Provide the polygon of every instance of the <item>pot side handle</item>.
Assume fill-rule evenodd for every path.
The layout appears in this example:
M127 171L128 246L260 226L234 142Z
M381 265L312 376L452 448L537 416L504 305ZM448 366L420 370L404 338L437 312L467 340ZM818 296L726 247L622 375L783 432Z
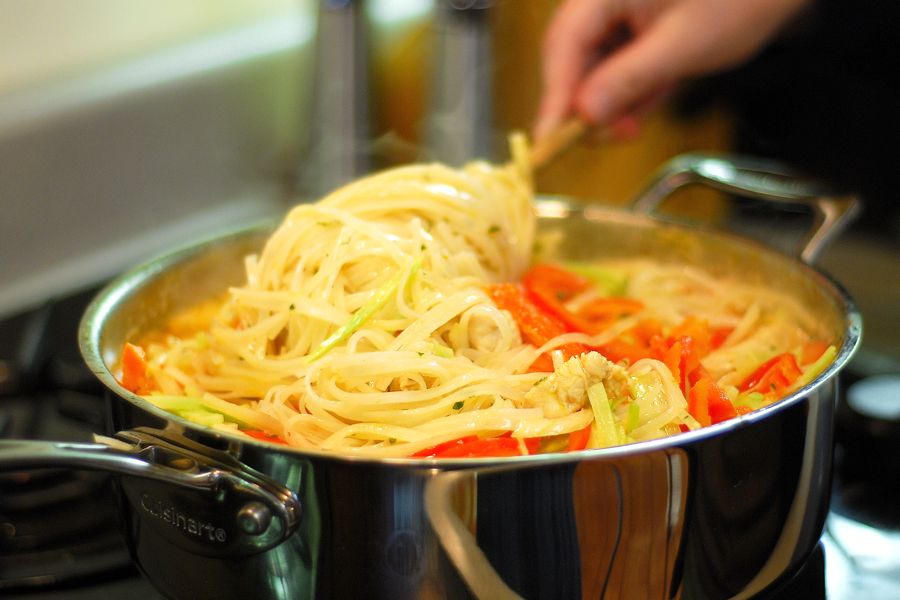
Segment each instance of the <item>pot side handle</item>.
M116 434L116 438L97 438L97 443L20 440L0 441L0 472L66 468L102 471L119 476L135 511L149 523L161 529L173 543L192 553L220 558L234 558L251 555L268 550L284 541L298 528L301 515L301 506L296 494L276 481L247 468L234 468L142 431L127 431Z
M791 205L805 205L813 210L814 222L803 241L799 257L805 263L812 264L828 246L856 216L860 207L859 199L853 195L837 195L825 185L797 173L781 163L747 156L729 155L686 154L677 157L665 164L651 177L650 181L631 206L635 214L649 215L676 190L686 185L698 183L735 195Z

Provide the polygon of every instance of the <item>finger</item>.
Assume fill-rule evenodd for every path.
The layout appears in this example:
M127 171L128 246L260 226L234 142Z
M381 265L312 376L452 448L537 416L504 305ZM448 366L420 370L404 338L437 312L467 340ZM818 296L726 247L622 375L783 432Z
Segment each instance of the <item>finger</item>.
M609 125L610 136L617 141L631 141L637 139L641 134L643 129L642 125L643 121L638 115L633 114L629 114L618 118Z
M596 66L583 80L576 93L574 107L587 122L605 125L618 116L631 110L676 82L692 76L705 75L733 66L748 58L761 47L785 16L796 11L802 0L773 0L758 5L751 3L739 10L723 11L713 2L697 2L674 5L632 39ZM748 29L746 22L757 24Z
M545 35L543 50L543 61L544 93L539 106L537 119L534 129L535 138L539 138L558 125L572 112L575 92L596 54L596 49L610 32L613 21L612 2L605 0L569 0L560 6Z
M666 27L655 24L610 55L584 78L576 93L573 107L587 121L595 125L607 125L622 115L633 112L642 113L647 111L669 92L686 68L687 56L683 53L684 41L673 27Z

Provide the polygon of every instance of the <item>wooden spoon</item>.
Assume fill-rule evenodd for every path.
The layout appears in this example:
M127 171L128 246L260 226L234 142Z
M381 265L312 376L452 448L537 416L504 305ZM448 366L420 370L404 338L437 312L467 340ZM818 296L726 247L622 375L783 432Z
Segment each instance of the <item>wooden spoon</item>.
M589 126L582 119L575 117L564 122L534 143L531 149L531 167L534 172L541 170L556 158L577 143L589 131Z

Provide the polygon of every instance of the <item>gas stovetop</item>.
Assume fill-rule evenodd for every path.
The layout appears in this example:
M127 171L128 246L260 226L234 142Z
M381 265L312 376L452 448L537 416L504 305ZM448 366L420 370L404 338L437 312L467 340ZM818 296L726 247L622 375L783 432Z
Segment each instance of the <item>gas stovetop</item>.
M156 600L161 597L135 570L117 531L115 497L107 474L63 469L0 475L0 595L31 600L44 600L113 597L123 600ZM851 409L842 397L837 434L836 471L832 511L821 544L786 588L769 593L768 599L888 600L900 598L900 482L877 438L872 438L872 424ZM85 306L95 292L89 291L0 322L0 438L89 441L94 432L103 432L105 406L102 387L83 363L77 348L77 326ZM857 383L851 374L844 383L851 385Z

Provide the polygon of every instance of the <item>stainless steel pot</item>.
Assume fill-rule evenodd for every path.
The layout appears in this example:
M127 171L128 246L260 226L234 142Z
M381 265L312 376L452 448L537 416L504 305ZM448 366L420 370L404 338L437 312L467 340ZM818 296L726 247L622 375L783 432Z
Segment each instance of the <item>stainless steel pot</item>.
M92 303L82 321L80 345L86 361L109 390L108 438L95 444L5 443L0 448L0 468L7 470L60 466L109 470L118 474L123 532L136 564L164 595L174 598L480 598L574 599L579 598L747 598L787 581L816 547L828 510L832 463L832 432L838 374L860 343L861 319L850 297L827 276L807 264L852 215L855 200L830 196L814 185L746 159L686 155L667 165L635 205L636 214L576 205L564 199L543 198L536 203L541 234L556 240L555 255L575 259L643 255L663 261L692 263L786 289L817 313L840 344L836 361L812 383L777 404L721 424L670 438L607 449L496 460L361 459L328 453L301 451L213 432L158 409L120 387L110 372L124 342L161 323L169 314L242 281L242 256L259 249L269 230L255 229L203 242L140 267L111 284ZM770 200L808 203L818 220L799 260L729 234L652 219L647 216L674 188L696 182Z

